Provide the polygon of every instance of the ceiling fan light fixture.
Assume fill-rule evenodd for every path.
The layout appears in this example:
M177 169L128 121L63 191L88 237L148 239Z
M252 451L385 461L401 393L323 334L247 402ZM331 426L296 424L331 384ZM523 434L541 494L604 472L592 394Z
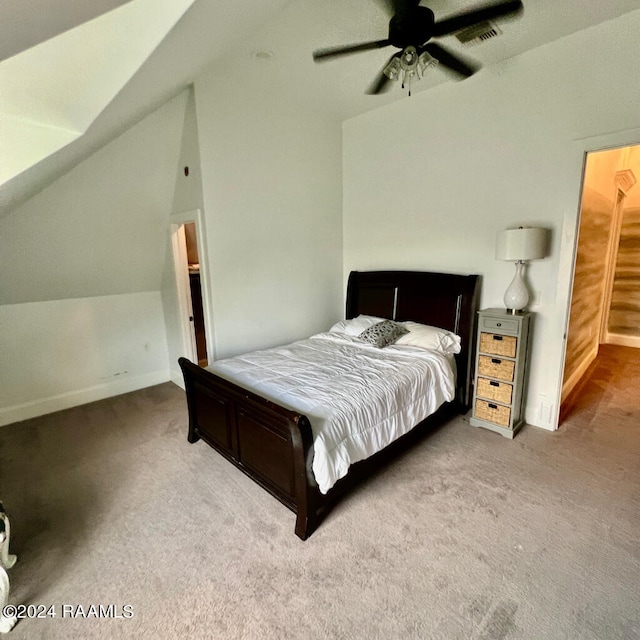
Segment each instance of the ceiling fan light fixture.
M390 80L395 81L401 80L402 88L407 88L411 96L411 85L413 81L418 80L427 72L438 65L438 60L425 51L419 54L417 48L413 46L408 46L398 55L393 57L382 71Z
M431 69L435 68L439 63L439 61L428 53L429 52L424 51L418 58L418 68L421 74L423 75Z
M390 80L397 81L400 77L402 70L400 61L398 57L394 57L387 65L384 69L384 73Z
M403 51L401 55L400 62L402 68L405 72L410 71L414 71L418 63L418 56L416 48L413 46L407 46Z

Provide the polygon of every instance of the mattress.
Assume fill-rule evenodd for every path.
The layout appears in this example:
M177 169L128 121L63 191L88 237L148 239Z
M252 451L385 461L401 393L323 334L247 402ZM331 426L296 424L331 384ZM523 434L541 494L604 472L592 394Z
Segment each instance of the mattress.
M382 349L345 334L327 332L284 346L255 352L217 361L207 368L212 372L287 408L306 415L312 427L314 443L313 472L321 493L326 493L339 479L347 474L350 465L366 458L381 450L433 413L445 402L453 400L455 393L455 368L452 356L414 346L392 345Z

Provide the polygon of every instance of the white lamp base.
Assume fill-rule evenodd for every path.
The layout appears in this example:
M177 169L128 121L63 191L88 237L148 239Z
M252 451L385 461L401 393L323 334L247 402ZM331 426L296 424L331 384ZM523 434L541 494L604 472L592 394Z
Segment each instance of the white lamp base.
M506 308L511 310L516 313L524 309L527 305L529 301L529 293L523 278L524 274L525 263L521 261L515 263L516 269L516 273L512 281L506 291L504 297L504 301Z

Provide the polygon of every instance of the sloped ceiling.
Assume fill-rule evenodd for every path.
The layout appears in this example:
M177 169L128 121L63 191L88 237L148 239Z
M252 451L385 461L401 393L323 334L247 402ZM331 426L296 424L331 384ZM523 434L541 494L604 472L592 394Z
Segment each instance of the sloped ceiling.
M396 100L408 99L398 86L382 96L366 96L363 92L393 50L372 51L316 65L310 57L315 48L385 38L389 18L386 0L233 0L196 0L137 71L80 136L0 186L0 215L11 210L190 84L205 68L215 63L228 71L235 82L251 82L256 91L274 92L284 100L340 121ZM442 42L484 65L481 72L465 82L482 82L483 74L495 72L512 57L582 29L640 8L640 0L524 0L525 10L521 18L502 22L503 35L466 51L451 36ZM5 0L1 5L0 42L9 55L111 10L146 1L89 0L79 3L72 0ZM469 0L425 0L439 19L479 4ZM439 69L413 87L414 92L429 90L454 81ZM22 103L27 111L37 106L29 103L29 96L38 101L38 87L25 80ZM51 55L51 63L62 68L70 64L63 50ZM86 62L113 62L109 46ZM118 40L118 46L135 49L135 33ZM72 86L67 100L74 105L77 99ZM257 52L270 52L271 57L251 55ZM141 23L137 32L142 33L148 25ZM598 43L594 41L594 55L598 55Z
M236 39L243 39L285 4L285 0L235 0L226 4L215 0L195 0L198 11L183 16L165 38L160 47L156 47L152 55L138 61L138 67L125 84L119 89L82 134L76 137L74 131L41 126L34 134L45 138L41 144L47 143L46 137L51 135L59 148L26 168L0 185L0 216L7 214L96 151L186 88L211 60L216 60ZM193 0L132 0L128 3L110 2L119 6L114 13L138 3L148 10L146 19L130 32L119 29L116 44L122 49L135 51L136 45L131 42L157 20L157 7L165 5L170 12L192 4ZM18 143L25 121L30 127L35 124L27 119L21 121L12 115L12 122L0 121L0 146L11 145L17 156L25 153ZM26 19L29 12L51 15L57 12L57 5L46 0L21 0L16 20ZM105 46L94 58L83 59L82 64L96 72L105 62L117 66L112 59L112 47ZM40 89L25 79L16 83L23 95L30 94L36 103L40 101ZM71 61L61 53L51 56L49 63L60 69L70 66ZM81 100L73 85L66 87L66 102L72 105ZM11 16L0 24L0 42L11 31L12 20ZM103 0L84 0L73 5L87 4L102 7L110 3ZM0 77L1 112L4 103L5 81ZM60 38L75 37L74 30L61 33ZM33 20L33 31L39 33L40 20ZM111 16L105 13L96 22ZM28 39L24 34L21 43ZM30 31L23 26L23 33ZM95 84L99 87L99 76Z
M0 42L0 60L6 59L92 19L128 2L130 0L88 0L82 3L75 0L56 0L54 11L50 0L33 0L29 2L22 0L3 0L0 4L0 24L4 25Z
M249 77L262 91L275 91L292 101L317 109L343 120L396 101L408 99L407 93L395 82L388 93L375 96L367 95L365 91L391 54L398 50L392 47L365 52L314 64L311 55L314 49L375 40L387 37L389 16L387 0L297 0L288 4L275 19L263 25L248 42L239 43L223 61L224 66L231 69L238 81ZM521 16L496 21L503 34L476 47L464 48L453 35L438 40L461 56L479 63L483 67L477 75L462 82L481 82L485 73L499 72L499 66L515 56L576 32L640 8L640 0L523 0L524 10ZM499 0L422 0L421 4L430 7L438 20L471 8L493 3ZM429 90L447 83L453 86L458 82L443 69L437 69L412 86L412 93ZM268 60L251 58L251 53L256 51L270 51L274 56ZM598 42L594 42L593 55L598 56Z
M4 134L0 150L0 185L6 182L83 134L99 114L130 79L194 0L134 0L16 54L0 62L0 85L2 89L2 102L0 106L0 125Z
M163 269L167 239L166 231L172 202L187 96L185 91L104 146L24 204L17 213L0 219L0 305L133 293L158 290Z

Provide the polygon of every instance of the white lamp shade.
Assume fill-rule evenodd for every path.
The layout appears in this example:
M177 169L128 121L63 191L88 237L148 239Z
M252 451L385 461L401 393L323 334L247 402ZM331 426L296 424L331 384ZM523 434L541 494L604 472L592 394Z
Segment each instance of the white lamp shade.
M510 261L524 261L545 258L547 250L547 230L543 228L520 228L516 229L510 229L503 231L498 234L496 247L496 259Z

